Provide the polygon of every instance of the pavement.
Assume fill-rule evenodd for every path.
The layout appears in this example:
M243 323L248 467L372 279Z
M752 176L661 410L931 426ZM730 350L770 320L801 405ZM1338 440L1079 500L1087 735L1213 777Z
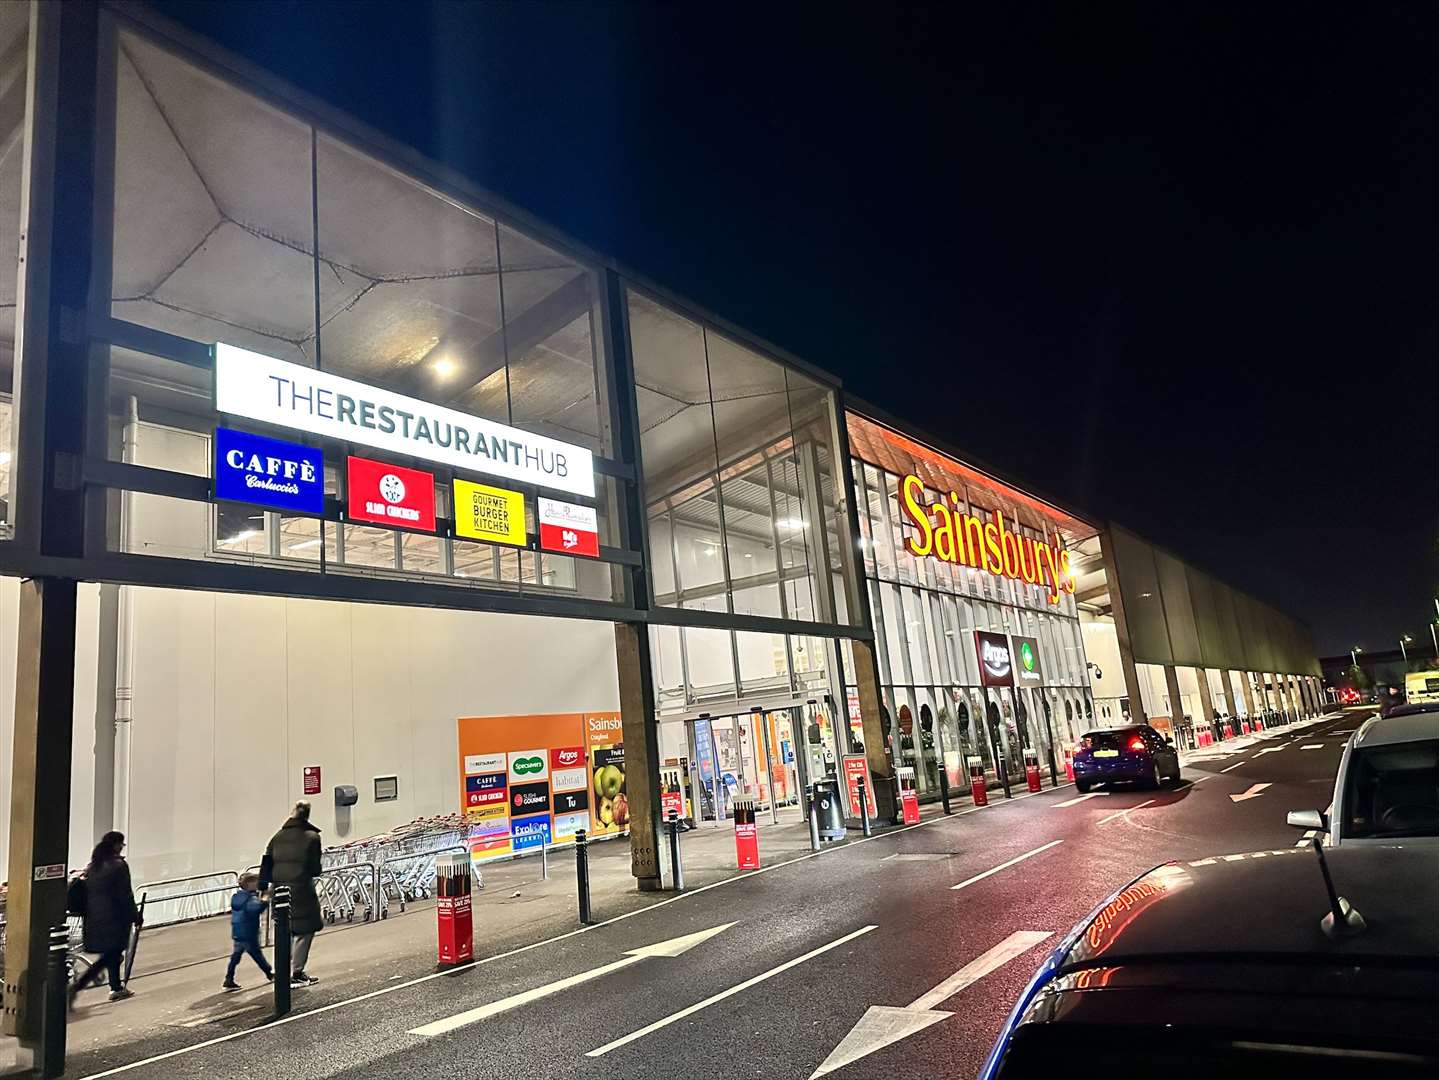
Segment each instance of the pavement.
M903 1074L973 1077L1044 949L1110 893L1158 862L1294 845L1301 836L1283 822L1287 809L1327 806L1340 748L1369 709L1230 741L1187 760L1181 782L1157 791L1124 789L1079 795L1068 785L943 815L934 807L920 824L810 853L804 824L767 825L760 833L764 870L737 875L729 830L685 835L686 893L639 894L629 879L626 847L601 844L594 856L597 926L576 926L570 857L553 857L547 882L530 860L492 869L476 901L477 963L454 971L434 971L434 918L424 903L379 924L327 931L317 940L310 970L324 981L295 995L295 1013L273 1022L265 989L221 996L222 960L162 965L193 953L196 934L224 935L211 923L148 933L135 1000L83 1003L71 1028L70 1076L269 1075L277 1069L305 1076L648 1077L735 1076L859 1079ZM258 972L242 969L242 983L258 983Z

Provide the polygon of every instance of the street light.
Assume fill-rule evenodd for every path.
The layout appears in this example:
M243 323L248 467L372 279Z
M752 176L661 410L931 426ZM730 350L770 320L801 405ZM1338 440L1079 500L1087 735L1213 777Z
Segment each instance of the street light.
M1401 649L1401 654L1405 663L1407 664L1407 651L1406 644L1414 642L1412 636L1406 634L1401 637L1399 642Z
M1351 648L1351 660L1354 666L1358 667L1357 654L1364 650L1356 645Z

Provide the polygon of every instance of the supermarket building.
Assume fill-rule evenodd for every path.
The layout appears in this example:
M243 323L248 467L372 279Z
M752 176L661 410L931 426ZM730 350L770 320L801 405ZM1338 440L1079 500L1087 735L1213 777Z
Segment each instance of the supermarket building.
M1318 668L1304 628L1126 531L1063 507L844 393L837 380L566 239L516 209L134 5L13 3L0 8L0 789L8 808L7 1022L32 1034L38 1016L24 992L43 964L45 928L63 919L65 876L108 828L126 832L137 882L199 877L250 866L293 799L308 795L328 839L353 841L420 819L452 817L469 829L475 855L503 856L574 835L628 832L639 887L660 886L656 820L666 791L701 825L722 826L734 798L755 798L766 821L798 813L806 784L863 754L887 815L895 769L910 768L923 798L977 757L995 784L1018 781L1030 751L1053 783L1065 750L1087 727L1146 717L1184 737L1214 717L1315 711Z

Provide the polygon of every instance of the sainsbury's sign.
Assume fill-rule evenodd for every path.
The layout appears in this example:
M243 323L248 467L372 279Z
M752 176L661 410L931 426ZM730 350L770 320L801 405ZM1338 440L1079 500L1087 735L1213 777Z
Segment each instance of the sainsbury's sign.
M444 464L454 468L500 476L591 498L595 492L592 454L587 449L314 369L220 343L215 345L215 408L219 412Z
M965 565L1029 584L1046 585L1050 604L1058 603L1061 594L1076 591L1070 553L1061 546L1057 533L1054 544L1021 534L999 509L992 512L988 520L960 510L961 497L954 491L929 506L922 505L924 486L919 477L911 474L903 479L900 499L902 510L915 527L916 533L905 538L905 549L919 557L932 556L957 565Z

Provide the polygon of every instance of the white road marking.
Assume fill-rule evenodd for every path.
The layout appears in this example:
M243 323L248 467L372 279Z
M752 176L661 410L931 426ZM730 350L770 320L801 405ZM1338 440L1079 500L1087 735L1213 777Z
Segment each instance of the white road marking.
M430 1037L441 1035L470 1024L478 1022L607 975L651 957L677 957L734 925L733 922L629 951L624 957L606 964L409 1030L409 1034Z
M1053 808L1065 808L1075 805L1092 798L1111 795L1107 790L1102 792L1090 792L1065 801L1053 804Z
M1308 847L1313 838L1316 834L1316 830L1308 830L1303 835L1302 839L1296 842L1295 847Z
M265 1025L233 1032L85 1076L80 1080L96 1080L130 1071L299 1021L442 978L463 974L475 968L513 957L681 902L715 889L865 843L897 837L913 830L992 808L972 806L949 816L937 816L921 822L824 848L688 890L679 894L598 922L481 958L471 964L427 974L381 987L352 997L300 1012L295 1012ZM992 805L995 809L1042 793L1027 793Z
M833 1072L946 1018L953 1013L934 1009L939 1004L1053 936L1052 932L1016 931L1000 943L973 960L906 1007L872 1006L815 1071L809 1077L813 1080Z
M1252 784L1248 790L1240 794L1230 794L1230 798L1232 802L1236 803L1259 797L1263 791L1273 785L1267 783L1260 783Z
M1258 750L1256 757L1266 754L1280 752L1287 748L1287 743L1286 746L1270 747L1265 747Z
M1220 770L1221 773L1226 773L1238 767L1247 762L1243 761L1240 761L1224 769Z
M1320 743L1313 744L1305 744L1300 747L1301 750L1315 750L1324 748L1326 744Z
M587 1057L599 1057L666 1027L730 997L857 938L877 928L877 925L868 925L759 974L638 1030L588 1052Z
M1151 799L1131 807L1119 811L1113 814L1107 816L1096 823L1098 825L1103 825L1111 821L1124 816L1131 812L1153 804L1155 800Z
M1196 785L1206 781L1212 777L1210 775L1206 775L1198 778L1192 781L1192 784Z
M1063 839L1056 839L1028 852L1020 855L950 887L953 890L959 890L1030 858L1063 843Z

